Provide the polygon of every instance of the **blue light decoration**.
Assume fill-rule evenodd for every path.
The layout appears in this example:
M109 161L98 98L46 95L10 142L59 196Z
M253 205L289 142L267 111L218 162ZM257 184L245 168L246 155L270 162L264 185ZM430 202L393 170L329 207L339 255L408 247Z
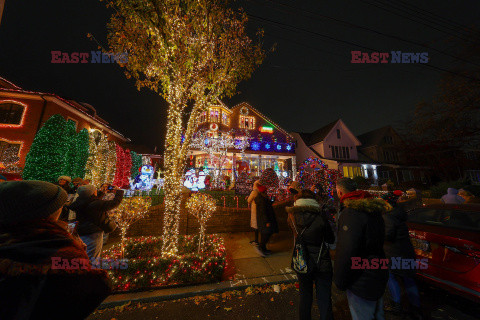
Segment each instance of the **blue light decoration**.
M287 144L286 149L287 151L291 151L292 149L292 145L291 144Z
M251 145L251 149L255 151L259 151L260 149L260 143L258 142L252 142Z
M265 146L266 149L269 150L271 146L270 143L266 143Z
M277 144L276 148L279 152L280 150L281 152L282 146L281 144Z
M205 145L208 146L210 141L209 140L207 137L204 141Z
M183 134L181 138L181 143L183 144L185 140L185 136Z

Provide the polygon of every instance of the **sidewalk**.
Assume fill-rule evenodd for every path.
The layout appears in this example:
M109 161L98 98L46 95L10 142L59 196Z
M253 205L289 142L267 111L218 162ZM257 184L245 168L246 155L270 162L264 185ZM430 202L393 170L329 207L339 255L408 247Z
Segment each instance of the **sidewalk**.
M295 282L297 279L295 273L290 269L291 253L293 246L293 240L291 232L281 232L272 236L268 247L273 253L265 258L259 256L254 247L250 242L253 238L253 235L249 233L238 233L220 234L224 237L227 253L227 264L226 271L224 275L224 281L218 283L206 284L160 289L149 291L133 293L115 294L108 297L99 308L107 308L122 305L131 301L136 302L153 302L177 299L213 293L217 293L232 290L241 290L253 285L260 285L286 283Z

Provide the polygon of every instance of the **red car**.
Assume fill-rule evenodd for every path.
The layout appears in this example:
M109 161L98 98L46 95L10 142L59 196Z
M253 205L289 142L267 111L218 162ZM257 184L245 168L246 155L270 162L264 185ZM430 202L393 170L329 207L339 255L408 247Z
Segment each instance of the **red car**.
M428 259L428 267L424 269L420 268L417 274L429 282L435 285L454 292L480 303L480 205L431 205L415 209L409 212L408 223L411 239L418 259Z

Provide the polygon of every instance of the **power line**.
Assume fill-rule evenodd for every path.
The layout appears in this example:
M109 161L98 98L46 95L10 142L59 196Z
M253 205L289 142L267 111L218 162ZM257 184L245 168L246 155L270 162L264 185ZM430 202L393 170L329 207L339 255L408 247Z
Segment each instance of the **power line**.
M352 45L361 48L372 51L379 52L378 50L361 45L345 40L340 39L323 34L309 30L276 21L247 13L248 16L252 18L270 23L291 31L293 29L318 36L323 38L344 44ZM439 67L429 64L420 63L415 65L426 67L434 70L451 74L466 78L472 80L480 82L480 79L472 77Z
M444 33L448 34L465 41L474 42L471 39L465 38L462 36L457 35L445 30L439 29L438 27L430 25L421 20L418 20L420 18L416 17L418 19L417 20L405 15L397 12L394 10L389 9L378 4L377 4L363 0L359 0L366 4L372 6L376 7L382 10L389 12L393 14L404 18L415 22ZM383 3L379 2L381 3L379 4L385 4Z
M480 64L475 63L465 59L441 50L435 48L431 46L407 39L394 35L378 31L370 28L355 24L339 19L325 15L297 8L289 5L274 1L270 0L263 0L268 2L301 12L311 15L319 17L330 20L343 25L349 27L369 32L375 33L375 34L394 39L415 45L427 48L431 50L458 60L475 65L480 67ZM278 10L282 10L280 8L274 7ZM282 12L286 12L283 9Z

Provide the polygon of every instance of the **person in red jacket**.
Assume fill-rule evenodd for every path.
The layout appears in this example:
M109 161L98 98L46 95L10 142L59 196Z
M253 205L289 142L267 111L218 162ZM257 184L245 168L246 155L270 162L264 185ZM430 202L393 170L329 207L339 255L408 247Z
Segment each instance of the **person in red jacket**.
M100 303L111 293L111 287L105 271L92 268L83 244L78 237L72 236L68 231L68 224L58 220L63 206L67 199L67 194L61 187L47 182L37 181L13 181L0 184L0 318L8 320L39 319L84 319L97 308Z

